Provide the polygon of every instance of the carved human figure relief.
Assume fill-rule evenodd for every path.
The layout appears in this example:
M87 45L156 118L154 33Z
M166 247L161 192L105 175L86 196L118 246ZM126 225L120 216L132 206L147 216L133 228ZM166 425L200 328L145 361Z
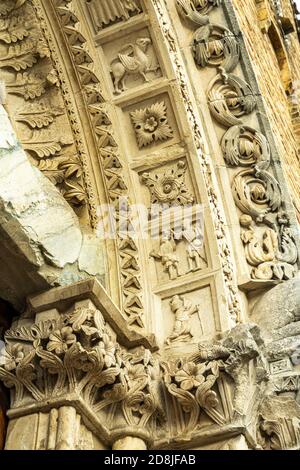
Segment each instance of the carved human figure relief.
M207 262L205 254L203 245L204 241L203 234L198 226L194 229L192 224L189 222L187 222L184 227L183 236L187 243L186 247L188 262L189 273L195 271L202 269L207 266Z
M130 113L131 120L134 126L138 147L142 148L156 142L168 140L173 137L173 131L168 122L167 109L165 102L164 101L158 102L148 107L136 110Z
M138 0L85 0L87 7L89 11L92 22L96 31L101 31L102 29L114 24L120 21L128 21L131 17L141 13L141 9Z
M185 181L187 166L185 161L179 161L176 166L172 167L161 173L162 172L143 173L142 177L142 181L148 188L151 194L151 200L152 204L161 204L184 205L193 203L194 198L187 186Z
M168 273L170 280L173 280L180 276L179 267L179 258L176 253L176 244L173 235L171 231L165 231L162 235L160 244L159 251L152 250L151 256L161 261L162 265L163 265L164 271Z
M183 296L175 295L170 301L170 306L171 310L175 317L175 322L172 333L166 340L166 344L168 344L180 341L186 341L193 338L191 331L191 323L190 321L193 314L198 313L200 318L200 305L194 306L191 301L185 299ZM203 329L201 323L200 323L202 331Z
M114 85L114 90L115 94L119 94L123 92L127 89L126 84L126 78L130 75L139 75L143 78L144 82L149 82L149 79L147 75L150 72L157 72L160 68L158 64L152 65L152 60L147 52L149 47L153 43L149 37L145 37L143 38L139 38L133 43L125 45L118 53L117 57L110 64Z

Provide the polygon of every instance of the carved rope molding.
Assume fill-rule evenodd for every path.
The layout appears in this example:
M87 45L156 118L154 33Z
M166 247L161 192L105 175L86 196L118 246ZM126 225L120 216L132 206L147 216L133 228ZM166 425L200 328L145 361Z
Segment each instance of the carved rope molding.
M212 116L223 126L229 128L222 139L221 145L226 163L230 167L247 167L234 175L232 182L233 195L237 206L241 211L240 223L242 227L241 237L244 244L247 263L251 266L250 272L251 278L258 282L287 280L293 278L297 271L296 265L298 258L297 248L288 217L284 210L285 205L278 180L269 172L272 159L268 142L264 135L255 130L243 125L243 116L252 114L256 107L256 98L249 84L239 77L231 73L238 65L240 52L234 33L220 27L217 32L215 25L211 24L207 9L207 2L203 3L203 8L193 0L175 0L181 15L198 27L194 36L192 49L196 64L201 67L216 66L219 74L209 83L207 93L208 103ZM212 3L211 7L221 5L223 0Z

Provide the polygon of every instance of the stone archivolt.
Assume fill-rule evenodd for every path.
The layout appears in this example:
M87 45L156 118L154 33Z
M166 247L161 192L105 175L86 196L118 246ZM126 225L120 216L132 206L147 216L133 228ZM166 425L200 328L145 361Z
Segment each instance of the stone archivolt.
M78 155L74 140L63 103L59 80L46 39L40 26L33 6L29 1L10 3L4 2L0 18L1 28L0 41L1 53L0 68L7 87L8 93L20 97L16 101L18 108L13 111L20 139L24 147L32 158L34 164L57 185L68 202L75 208L84 206L87 199L83 179L83 165ZM64 134L60 129L65 128Z
M251 277L257 281L290 279L294 276L297 270L295 265L298 259L297 251L292 232L288 229L289 221L285 216L283 223L280 215L283 210L284 202L278 181L269 170L272 162L269 145L265 136L256 130L243 125L243 120L246 115L250 115L256 109L256 98L249 84L238 76L231 73L237 66L239 61L239 51L235 43L234 35L224 29L223 43L220 39L209 38L214 34L215 26L210 23L209 16L202 16L196 7L196 2L192 1L177 0L177 4L183 17L188 18L195 25L202 25L197 30L194 36L193 52L196 64L202 66L215 65L220 73L210 81L207 93L208 103L212 116L222 125L229 128L222 140L221 145L226 163L233 167L247 167L234 175L232 182L233 195L237 206L245 216L241 216L241 225L249 228L248 232L242 230L241 237L245 245L246 261L257 268L251 270ZM254 224L271 226L265 230L261 242Z
M145 332L142 267L148 266L145 259L141 262L138 242L128 235L119 237L116 244L123 301L119 311L103 289L86 293L81 284L70 290L51 291L28 301L28 309L5 335L6 351L0 377L11 391L11 408L8 414L20 426L19 418L37 413L69 416L68 427L72 430L78 412L89 430L106 446L118 447L119 438L140 440L141 447L168 448L218 440L223 433L227 438L245 434L249 447L271 449L299 447L299 378L295 357L299 314L294 307L280 308L278 314L283 323L277 328L272 342L255 324L236 325L241 321L241 308L226 227L211 163L203 148L202 133L174 30L162 0L152 0L151 5L155 11L155 22L172 63L172 83L187 115L189 142L183 149L169 143L176 138L176 119L172 119L173 102L158 99L165 91L168 67L153 66L147 52L152 43L151 24L144 0L86 1L80 7L76 0L51 0L50 5L70 55L82 105L92 134L91 147L95 144L107 199L116 209L117 228L133 221L119 209L119 201L130 194L130 183L112 125L113 115L106 110L111 106L125 119L127 107L132 106L126 117L137 140L138 175L133 176L153 204L170 204L180 208L199 201L189 151L193 146L206 184L206 201L216 238L215 250L221 267L211 269L210 278L219 269L221 282L213 284L201 271L200 259L210 268L199 248L204 236L190 227L186 230L184 256L188 257L188 273L181 272L181 257L172 234L161 233L159 250L146 251L153 258L160 261L168 278L155 297L168 306L160 311L172 316L171 334L163 336L161 350ZM251 278L259 288L286 279L287 289L294 284L298 254L280 185L274 176L269 142L262 133L246 124L247 117L253 117L258 99L250 86L236 71L241 58L238 38L225 27L210 22L210 12L221 5L221 0L174 0L180 14L195 30L190 50L199 69L215 67L217 74L209 83L207 92L208 106L213 117L226 131L221 140L224 158L232 177L233 197L239 210L242 240ZM0 7L0 68L4 70L9 95L17 96L18 105L12 114L20 133L22 143L37 165L58 187L72 205L83 206L87 200L92 226L97 222L92 184L88 173L81 126L72 106L71 92L44 16L44 5L37 1L6 0ZM218 342L204 332L201 300L205 287L210 293L211 285L220 290L226 321L219 315L212 335L218 331ZM81 8L88 8L102 55L109 55L105 73L110 95L106 103L102 86L105 76L100 76L80 16ZM118 42L112 55L104 51L116 40L118 26L134 38L120 50ZM162 80L153 84L153 90L148 90L149 74L162 70ZM196 351L191 322L198 317L198 337L202 339ZM49 430L48 448L61 448L61 444L53 439ZM135 102L141 103L141 92L149 93L148 102L137 108ZM253 319L267 308L254 304ZM165 146L160 154L155 147L163 142ZM283 393L293 394L283 404ZM150 145L154 153L143 157ZM198 280L189 276L197 270ZM71 131L60 134L60 127ZM19 15L27 19L21 25Z

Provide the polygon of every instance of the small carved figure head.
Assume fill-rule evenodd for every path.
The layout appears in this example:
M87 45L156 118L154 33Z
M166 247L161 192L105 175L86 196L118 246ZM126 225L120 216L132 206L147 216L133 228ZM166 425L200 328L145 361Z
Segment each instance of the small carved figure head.
M152 42L150 38L139 38L138 40L137 38L136 44L145 53L149 46Z
M240 217L240 225L245 228L250 228L253 220L251 216L246 214L242 214Z
M161 240L162 238L162 242L171 240L172 238L172 234L171 230L164 230L162 233Z
M176 295L170 300L171 311L175 312L180 308L184 306L184 298L182 296Z

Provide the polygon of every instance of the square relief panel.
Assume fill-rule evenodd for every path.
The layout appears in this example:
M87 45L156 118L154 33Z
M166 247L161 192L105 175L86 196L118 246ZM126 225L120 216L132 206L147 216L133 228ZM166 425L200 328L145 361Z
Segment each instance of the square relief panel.
M168 348L182 347L186 348L189 345L193 345L198 344L200 340L211 336L216 332L214 311L212 297L211 286L206 286L196 290L190 291L166 297L162 302L161 318L163 335L159 340Z
M153 240L152 245L153 249L149 252L155 266L158 285L164 284L176 280L180 280L188 275L198 273L200 274L208 268L208 260L205 247L206 243L204 236L203 228L197 224L187 220L177 224L178 230L171 228L162 231L159 240Z
M142 13L142 6L140 0L84 0L89 16L91 22L95 33L99 33L105 29L122 22L126 22Z
M162 73L157 55L155 51L153 41L150 35L148 28L143 28L137 31L129 31L121 36L120 34L113 40L102 45L103 51L111 79L113 93L118 96L125 92L127 89L131 89L154 81L162 77Z
M144 171L139 174L140 185L142 192L141 199L147 208L160 206L164 208L182 206L190 206L196 202L196 200L190 173L186 158L183 158L171 163L167 163L162 166Z
M178 128L170 99L168 94L165 93L124 108L124 112L126 125L126 133L128 136L128 145L130 150L133 155L143 155L171 145L179 142L180 138Z

